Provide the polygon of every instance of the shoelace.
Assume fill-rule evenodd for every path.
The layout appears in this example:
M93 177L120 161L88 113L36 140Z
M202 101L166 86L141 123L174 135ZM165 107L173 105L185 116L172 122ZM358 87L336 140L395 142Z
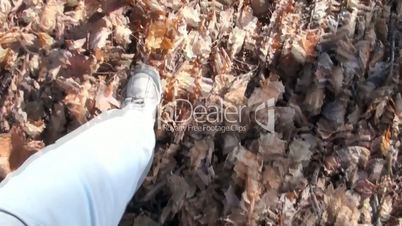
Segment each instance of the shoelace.
M136 104L141 105L145 104L145 102L144 98L133 97L130 97L126 98L124 102L127 104L129 103L133 103Z

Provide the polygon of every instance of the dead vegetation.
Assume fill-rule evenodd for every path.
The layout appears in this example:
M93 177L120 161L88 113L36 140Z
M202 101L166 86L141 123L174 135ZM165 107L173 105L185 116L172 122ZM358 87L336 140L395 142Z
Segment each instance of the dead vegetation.
M16 168L31 154L76 128L101 112L120 106L120 93L131 65L141 61L158 67L165 85L163 109L160 116L154 165L142 188L129 206L121 225L300 225L397 225L401 223L402 203L401 189L400 128L402 116L401 76L402 2L395 0L217 0L208 1L154 0L101 1L96 0L0 0L0 108L0 157L3 177ZM186 99L195 105L232 107L244 106L241 121L228 120L200 123L190 119L183 123L176 123L187 116L191 110L179 104L178 99ZM275 117L275 130L268 131L257 124L271 120L258 111L266 101L272 101ZM243 130L225 131L195 131L189 128L206 124L216 126L235 126Z

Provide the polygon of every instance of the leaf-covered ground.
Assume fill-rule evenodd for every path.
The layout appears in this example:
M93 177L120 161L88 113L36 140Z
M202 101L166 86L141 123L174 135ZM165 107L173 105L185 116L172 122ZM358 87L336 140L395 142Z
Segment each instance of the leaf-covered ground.
M0 0L0 160L2 177L19 166L27 157L106 110L120 107L121 94L130 66L140 61L158 67L165 86L164 99L157 129L157 145L153 166L141 189L130 204L121 225L308 225L399 225L402 219L400 132L402 113L401 77L402 69L402 2L397 0L120 0ZM220 106L221 110L242 106L242 120L214 120L203 123L191 119L180 123L191 111L188 105L180 105L179 99L185 99L197 106ZM269 132L258 124L270 121L265 114L259 114L260 105L273 100L275 116L275 130ZM206 124L220 128L242 128L228 131L191 129Z

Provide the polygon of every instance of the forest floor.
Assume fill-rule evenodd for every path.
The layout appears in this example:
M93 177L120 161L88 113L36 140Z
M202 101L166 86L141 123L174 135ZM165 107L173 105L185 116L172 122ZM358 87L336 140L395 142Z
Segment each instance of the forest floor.
M32 154L103 112L120 106L122 90L131 67L140 62L151 64L159 70L164 86L164 95L156 125L157 141L153 166L142 187L129 205L120 225L181 225L185 226L208 225L400 225L402 221L402 160L400 154L402 115L402 1L392 0L124 0L103 1L99 0L0 0L0 174L3 178Z

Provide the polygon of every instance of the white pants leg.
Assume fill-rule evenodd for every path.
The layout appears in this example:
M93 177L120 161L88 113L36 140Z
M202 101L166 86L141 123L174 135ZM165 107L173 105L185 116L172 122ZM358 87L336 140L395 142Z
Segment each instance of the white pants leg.
M155 142L155 137L153 129L154 121L152 114L152 109L139 108L131 104L120 110L109 111L102 114L33 156L16 171L5 179L0 185L0 209L13 214L21 219L29 226L116 226L121 218L130 199L141 184L144 176L148 171L152 159Z

